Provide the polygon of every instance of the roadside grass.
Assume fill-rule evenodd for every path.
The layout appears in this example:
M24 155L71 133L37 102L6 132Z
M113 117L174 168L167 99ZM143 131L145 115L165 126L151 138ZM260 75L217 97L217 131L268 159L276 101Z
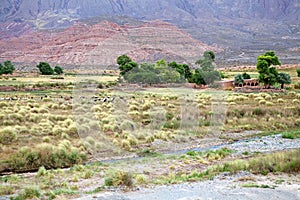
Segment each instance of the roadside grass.
M282 134L282 138L293 139L295 139L300 138L300 132L298 129L297 131L283 132Z
M213 179L217 175L224 172L229 172L233 174L242 171L248 171L255 174L267 175L269 173L281 173L296 174L300 172L300 149L282 152L278 152L264 155L258 155L247 160L242 160L240 159L229 162L225 162L224 164L210 165L207 169L202 171L194 170L189 173L182 171L175 173L171 172L167 175L164 175L152 180L152 183L157 184L170 184L186 182L190 182L206 180ZM264 187L266 186L255 185L255 187ZM253 187L253 185L250 186Z
M92 194L114 188L125 190L139 186L143 186L169 184L207 180L211 180L217 175L224 172L236 173L240 171L248 171L255 174L281 173L279 172L296 174L300 172L300 150L295 150L273 153L265 155L256 155L246 160L240 160L228 161L223 160L233 152L227 149L221 149L216 151L210 151L200 152L190 151L184 154L174 155L161 155L146 157L136 160L125 160L108 163L96 163L88 165L76 165L68 170L48 170L43 167L41 167L36 175L25 178L17 175L13 175L1 177L1 182L5 181L7 185L3 185L0 190L3 195L8 195L18 193L20 197L24 197L25 193L36 196L40 195L52 199L57 198L61 195L68 196L79 195L81 188L97 182L98 184L85 193ZM267 185L249 184L242 185L242 187L274 188ZM24 192L28 185L28 183L38 183L37 187L30 187L30 191ZM148 166L144 168L139 168L142 166Z
M275 186L271 186L264 184L260 185L255 183L245 183L247 184L243 184L240 186L247 188L266 188L275 189Z

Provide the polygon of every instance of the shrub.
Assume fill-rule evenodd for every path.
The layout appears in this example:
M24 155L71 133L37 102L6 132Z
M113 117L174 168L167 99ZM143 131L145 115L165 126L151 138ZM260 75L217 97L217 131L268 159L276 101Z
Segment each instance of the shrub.
M136 124L133 122L129 120L124 120L121 124L120 126L121 130L125 130L132 131L136 130Z
M128 137L128 140L131 146L132 145L137 145L138 143L138 141L135 136L131 135Z
M241 74L237 74L234 78L234 84L237 86L242 86L244 83L244 79L242 75Z
M282 134L282 138L293 139L300 138L300 131L295 131L293 132L285 132Z
M251 79L251 76L245 72L242 74L243 79Z
M57 74L63 74L63 69L59 66L55 66L54 68L54 72ZM62 78L63 78L63 77L62 76Z
M138 111L139 109L139 107L135 105L130 105L129 108L130 111Z
M300 101L297 99L293 99L292 103L293 101L293 104L300 104Z
M151 108L151 103L147 102L142 106L142 109L143 111L148 110Z
M299 82L297 83L294 84L294 89L300 89L300 83Z
M86 154L81 152L76 148L72 147L69 143L68 148L61 145L57 147L50 144L44 143L39 145L35 149L30 149L26 147L21 148L18 152L11 156L9 160L7 161L12 171L25 170L37 170L40 166L44 166L46 168L58 168L71 166L75 164L81 163L87 159Z
M54 71L48 63L44 62L40 62L37 66L37 67L40 71L42 74L43 75L53 75L54 73Z
M131 148L130 142L127 140L122 140L121 144L124 149L126 150L130 150Z
M259 103L259 105L263 105L267 103L266 102L265 100L260 100Z
M168 108L175 108L175 105L173 104L168 104Z
M140 183L140 185L145 183L146 181L146 176L142 174L138 174L137 176L136 174L135 180L136 180L139 185Z
M41 194L39 188L33 187L27 187L22 193L18 195L15 199L29 199L40 198L41 196Z
M297 76L300 77L300 68L296 70L297 72Z
M105 185L108 186L115 186L113 187L122 186L132 187L134 182L133 181L133 176L130 172L118 171L114 171L116 172L111 172L109 173L107 178L105 178Z
M40 167L37 173L37 177L39 177L43 176L47 174L47 171L45 167L43 166L41 167Z
M9 144L13 142L17 137L16 131L13 129L8 127L0 131L0 143L3 144Z
M14 194L15 190L15 188L11 186L7 186L1 185L0 188L0 196L9 195L10 195Z
M48 136L46 136L42 138L42 141L46 143L49 143L51 140L52 139Z
M260 108L256 108L253 110L253 114L258 116L262 116L265 115L266 112Z
M180 125L180 124L177 120L173 120L169 122L167 122L164 124L164 128L173 129L178 129Z

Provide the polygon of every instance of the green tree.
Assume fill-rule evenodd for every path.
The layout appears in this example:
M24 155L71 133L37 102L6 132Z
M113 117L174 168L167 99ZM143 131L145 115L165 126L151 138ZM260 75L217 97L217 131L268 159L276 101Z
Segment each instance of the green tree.
M215 71L202 71L201 74L203 78L204 82L204 85L210 85L214 83L216 81L220 81L221 79L220 73L219 72L214 70Z
M205 82L202 76L202 72L201 74L202 71L200 69L196 69L194 74L192 76L192 81L190 81L199 85L201 84L205 84Z
M44 75L53 75L54 73L54 71L51 67L47 62L40 62L37 66L37 67L43 76Z
M203 54L203 58L196 61L196 64L200 65L200 67L202 70L203 71L214 71L214 66L215 56L214 52L210 51L205 51Z
M285 88L284 87L284 84L291 84L291 78L289 74L281 72L282 73L279 73L277 77L277 81L280 85L281 83L281 89Z
M182 76L181 75L177 70L172 68L173 67L169 67L165 60L162 59L157 61L154 66L154 72L159 76L161 84L162 83L177 83L182 82L184 81Z
M265 83L264 84L266 88L270 88L270 86L275 84L277 81L278 72L276 68L273 66L277 65L281 65L281 64L278 58L273 51L269 51L262 55L259 55L257 59L257 68L259 75L258 80L259 78L259 82Z
M12 74L15 69L14 65L10 62L12 61L6 60L8 61L5 61L3 65L1 63L0 66L0 75L3 74Z
M188 79L188 80L192 78L192 73L189 66L186 64L179 64L174 61L170 63L169 62L168 66L174 69L178 72L180 73L180 75L186 79Z
M251 76L245 72L242 74L243 79L251 79Z
M297 72L297 76L300 77L300 68L296 70Z
M62 67L58 66L55 66L54 68L54 72L57 74L63 74L63 70Z
M196 64L200 65L200 68L195 70L195 74L193 75L191 81L197 84L201 84L208 85L214 83L214 81L221 80L221 77L219 72L214 69L215 63L214 64L215 59L215 55L214 52L210 51L205 51L203 54L203 59L200 59L196 61Z
M138 65L138 64L132 61L131 58L130 58L126 55L122 55L117 58L117 62L119 66L120 72L121 75L123 76L128 72L134 68L139 66Z
M121 66L122 66L130 62L132 62L131 58L124 54L124 55L119 56L117 59L117 64Z
M243 85L244 83L244 78L241 74L237 74L236 76L235 74L234 80L234 84L237 86Z

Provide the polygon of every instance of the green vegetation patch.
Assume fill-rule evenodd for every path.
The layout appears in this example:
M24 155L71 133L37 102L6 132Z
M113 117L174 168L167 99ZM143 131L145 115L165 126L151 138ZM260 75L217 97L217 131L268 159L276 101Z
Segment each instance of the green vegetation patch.
M295 139L300 138L300 131L293 131L289 132L285 132L282 134L282 138L293 139Z

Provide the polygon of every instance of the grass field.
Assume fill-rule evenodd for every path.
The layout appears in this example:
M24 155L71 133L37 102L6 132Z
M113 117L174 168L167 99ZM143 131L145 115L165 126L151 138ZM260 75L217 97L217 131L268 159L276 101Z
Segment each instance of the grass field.
M0 195L7 195L19 192L24 197L31 194L35 197L47 196L51 199L61 194L76 195L84 183L89 184L99 179L99 187L86 193L94 193L105 188L101 186L131 186L136 183L140 185L174 183L197 180L210 177L226 169L231 169L236 164L215 165L226 159L232 152L225 149L221 151L198 154L191 152L182 156L164 156L164 152L188 149L199 145L202 141L211 140L215 142L228 142L250 136L243 133L248 131L273 133L278 131L286 132L284 136L291 139L300 137L298 133L300 122L300 97L299 88L295 87L300 81L293 70L285 69L292 77L293 83L285 93L238 93L213 89L199 90L185 87L173 88L149 88L113 87L118 77L97 75L83 76L65 75L61 80L51 76L33 76L0 78L0 86L13 86L20 89L16 91L0 91L0 169L1 173L10 172L17 172L38 171L34 177L26 178L16 175L4 176L0 178L0 182L5 183L0 188ZM97 160L108 160L114 158L132 157L137 155L146 157L138 161L122 161L111 164L104 164L100 162L85 166L81 165ZM134 166L137 162L142 171L133 174L122 171L122 167ZM229 78L240 72L233 71L224 71ZM37 179L42 181L32 187L24 187L32 182L37 183ZM22 90L27 87L41 89L32 91ZM248 166L247 170L253 170L244 160L241 166ZM216 167L205 171L210 164ZM64 171L61 168L71 167L71 170ZM300 152L287 154L294 156ZM255 78L256 72L250 72ZM80 85L84 80L86 85Z

